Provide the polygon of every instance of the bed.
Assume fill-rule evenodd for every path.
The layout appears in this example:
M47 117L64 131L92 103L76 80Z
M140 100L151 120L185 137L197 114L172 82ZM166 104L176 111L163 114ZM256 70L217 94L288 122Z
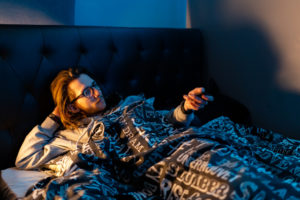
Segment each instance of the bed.
M18 197L25 197L32 199L61 197L79 199L85 197L108 199L245 199L253 198L262 199L298 199L299 195L299 141L287 138L280 134L251 125L251 118L247 109L235 100L220 93L217 86L209 76L205 58L205 43L200 29L127 28L68 26L46 26L0 25L0 53L1 121L0 138L1 160L2 178L10 190ZM99 160L99 157L81 152L75 152L72 165L79 170L63 172L64 176L54 177L39 171L28 171L16 169L14 163L19 148L28 132L37 124L41 123L54 107L50 97L49 84L54 77L62 68L83 66L89 71L96 75L97 79L107 91L119 93L123 96L143 94L145 98L135 107L161 117L156 113L160 110L173 108L181 102L182 95L196 86L205 86L211 94L215 96L215 101L196 114L198 120L187 129L167 127L170 134L164 133L165 137L155 146L129 156L128 160L118 154L115 163ZM147 116L140 114L140 121L144 121ZM128 116L139 111L133 109ZM151 101L151 97L155 97L155 101ZM65 160L70 155L64 155ZM151 127L160 127L152 124Z

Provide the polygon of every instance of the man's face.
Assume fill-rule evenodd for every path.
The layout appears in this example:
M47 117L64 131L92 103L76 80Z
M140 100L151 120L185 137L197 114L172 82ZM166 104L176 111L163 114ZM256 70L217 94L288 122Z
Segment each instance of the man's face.
M95 82L92 78L85 74L81 74L78 78L70 82L68 87L75 95L75 97L79 97L73 103L73 104L76 108L75 107L75 112L77 108L78 112L80 110L84 112L89 115L92 115L102 111L106 108L106 103L100 88L94 87L92 87ZM88 97L83 95L86 94L92 94Z

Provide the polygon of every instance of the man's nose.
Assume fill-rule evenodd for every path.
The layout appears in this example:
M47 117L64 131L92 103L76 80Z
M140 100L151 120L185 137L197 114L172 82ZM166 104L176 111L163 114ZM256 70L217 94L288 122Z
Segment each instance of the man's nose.
M100 90L96 88L93 88L93 95L96 99L97 98L100 96Z

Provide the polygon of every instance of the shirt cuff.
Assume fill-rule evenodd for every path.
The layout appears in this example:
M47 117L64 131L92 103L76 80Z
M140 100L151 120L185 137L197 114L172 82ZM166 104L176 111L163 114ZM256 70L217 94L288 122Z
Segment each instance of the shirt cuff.
M184 107L185 100L183 100L180 105L180 106L182 113L188 115L193 113L193 110L190 110L186 111Z
M48 116L43 122L41 125L42 128L48 130L54 130L54 131L58 129L60 126L60 124L59 124L51 118Z

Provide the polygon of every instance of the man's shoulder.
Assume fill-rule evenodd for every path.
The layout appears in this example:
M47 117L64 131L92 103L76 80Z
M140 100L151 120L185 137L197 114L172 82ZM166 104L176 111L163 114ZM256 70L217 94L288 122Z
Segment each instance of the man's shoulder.
M123 106L131 104L135 102L145 100L145 99L144 95L129 95L131 96L127 96L124 100L120 102L120 106Z

